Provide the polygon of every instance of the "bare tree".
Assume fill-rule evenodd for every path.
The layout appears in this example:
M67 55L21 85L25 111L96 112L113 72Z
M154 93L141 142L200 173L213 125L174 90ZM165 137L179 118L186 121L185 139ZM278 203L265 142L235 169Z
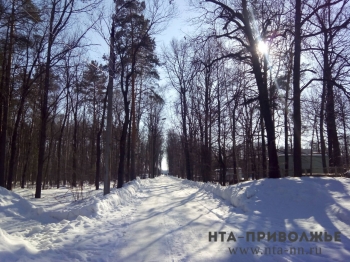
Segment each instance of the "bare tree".
M163 52L163 59L165 62L165 68L171 85L178 93L180 98L181 122L182 128L183 146L185 157L186 165L186 169L187 179L192 179L191 167L191 163L189 143L189 139L187 119L188 115L188 94L190 90L196 71L194 67L194 62L191 57L190 50L190 43L183 41L171 40L171 49Z
M48 23L46 28L44 29L47 34L46 57L44 73L44 81L40 96L41 98L41 117L39 141L38 166L38 170L36 184L36 189L35 198L41 198L41 188L43 173L43 169L45 157L46 131L49 114L48 105L48 98L50 83L50 71L51 67L62 59L66 53L73 49L78 47L82 38L86 35L86 31L81 34L71 37L67 42L62 38L67 37L63 35L64 31L69 25L71 21L71 17L78 13L86 12L92 9L96 6L96 2L88 3L84 6L81 6L79 2L74 0L62 1L64 0L54 0L44 8L50 12L47 15ZM66 43L55 48L57 44L61 42Z
M274 38L276 35L271 34L273 26L278 27L278 24L275 18L280 13L279 6L271 4L263 8L272 10L263 17L261 23L261 33L255 29L256 21L256 11L259 7L253 3L249 3L245 0L234 3L230 6L226 1L214 0L206 0L205 2L213 3L214 8L198 6L204 10L205 21L210 21L213 26L209 29L213 32L209 37L224 38L231 42L235 49L228 50L224 51L218 59L229 58L237 59L243 61L249 61L252 68L259 94L258 98L265 124L267 136L269 161L269 178L276 178L280 177L275 139L275 128L272 115L270 108L270 103L267 85L262 72L262 66L257 48L260 40L266 38Z

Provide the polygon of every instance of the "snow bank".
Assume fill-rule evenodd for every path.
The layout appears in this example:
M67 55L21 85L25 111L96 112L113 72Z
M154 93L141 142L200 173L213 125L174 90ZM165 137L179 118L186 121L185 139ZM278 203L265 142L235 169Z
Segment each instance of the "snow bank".
M59 220L63 220L64 219L69 220L77 218L79 216L87 216L100 215L105 212L108 212L120 205L125 205L133 201L133 199L136 193L140 188L149 184L149 179L142 180L138 177L137 179L127 183L122 188L118 189L112 189L109 195L104 196L102 193L84 201L64 210L56 211L51 211L49 215Z
M251 182L247 182L233 185L232 186L224 187L218 184L217 185L210 183L197 182L188 180L182 180L183 184L193 187L197 187L201 189L211 193L216 196L226 200L236 207L242 208L244 211L248 211L248 208L246 204L246 201L255 195L256 191L255 185L252 185Z
M38 250L27 241L19 237L13 236L6 233L6 231L5 231L0 228L0 246L1 260L2 262L9 261L17 261L22 257L23 259L23 257L29 260L30 256L34 255L38 253Z
M133 199L137 191L144 186L149 185L150 181L147 179L142 180L139 178L127 183L120 189L112 189L110 194L104 196L101 191L97 195L90 198L72 203L62 209L49 211L42 207L37 207L16 193L0 187L0 215L5 214L6 216L17 217L19 218L24 217L34 219L46 223L55 222L52 218L56 220L71 220L75 219L79 216L89 216L100 215L104 212L110 211L120 205L125 205L133 201Z
M343 202L338 202L343 196L344 190L349 196L350 190L350 180L345 178L333 178L327 177L321 178L305 177L301 178L287 177L289 178L271 179L263 179L245 182L225 187L209 183L198 182L173 178L180 180L184 186L195 187L210 193L227 201L235 207L241 208L245 212L255 211L262 212L283 212L292 218L294 209L302 210L307 214L315 214L326 211L334 215L340 220L349 225L350 225L350 205L344 206Z
M0 217L2 213L8 216L21 217L25 217L28 213L32 212L37 213L41 213L36 209L40 209L42 208L37 208L27 200L23 198L19 195L2 187L0 187Z

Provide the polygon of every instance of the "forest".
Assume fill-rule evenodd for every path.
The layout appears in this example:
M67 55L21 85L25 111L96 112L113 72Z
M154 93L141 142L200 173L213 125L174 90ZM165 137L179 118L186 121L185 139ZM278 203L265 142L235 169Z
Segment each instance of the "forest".
M340 175L349 169L350 77L350 0L298 0L292 1L258 0L186 0L191 7L191 18L187 23L195 30L180 39L175 36L160 52L156 51L156 37L167 29L179 14L176 7L184 1L139 0L113 0L112 11L107 13L107 0L0 0L0 169L0 186L11 190L15 187L35 187L35 197L40 199L43 188L64 186L77 187L85 183L94 184L97 190L104 181L104 194L109 193L110 183L118 188L137 177L157 177L161 172L161 160L166 157L170 175L197 181L214 182L227 185L227 172L242 172L245 179L276 178L287 176L299 177L309 172L302 167L302 155L320 155L322 172ZM109 49L109 53L97 58L90 55L93 34L99 34ZM169 93L176 94L174 102L166 100Z

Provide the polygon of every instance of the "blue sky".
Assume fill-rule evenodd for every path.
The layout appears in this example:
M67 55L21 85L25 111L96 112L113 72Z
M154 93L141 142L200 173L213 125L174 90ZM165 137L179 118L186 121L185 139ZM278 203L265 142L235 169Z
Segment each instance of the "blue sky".
M186 23L186 19L190 18L192 13L188 12L189 7L188 4L189 0L173 0L178 10L178 16L170 21L168 27L161 33L155 36L157 47L157 52L161 53L161 47L164 45L168 45L170 41L174 38L181 39L186 33L190 32L190 26ZM90 31L87 36L93 45L90 49L89 55L91 56L90 59L101 60L102 56L109 53L108 46L104 39L100 35L97 31ZM113 1L109 0L105 0L104 5L104 13L106 17L106 21L108 22L108 14L112 12L113 6ZM106 25L102 29L104 34L108 36L108 29Z

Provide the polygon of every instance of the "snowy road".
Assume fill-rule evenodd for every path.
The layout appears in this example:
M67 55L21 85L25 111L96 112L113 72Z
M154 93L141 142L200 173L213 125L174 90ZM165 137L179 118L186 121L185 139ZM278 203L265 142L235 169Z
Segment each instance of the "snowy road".
M280 199L276 198L276 192L284 191L282 182L275 182L281 184L281 188L272 185L271 190L267 187L263 193L265 197L271 196L273 200L269 206L268 200L254 196L256 188L247 188L243 195L247 197L248 207L236 208L229 203L205 191L192 187L182 181L169 177L158 177L138 195L138 199L134 204L133 211L129 218L122 238L117 250L113 255L116 261L275 261L347 261L350 256L348 251L350 244L347 232L343 237L343 243L330 242L326 243L314 242L309 243L304 240L296 242L287 241L283 242L252 241L247 239L246 232L253 232L257 236L258 232L299 232L300 236L304 231L309 236L311 232L321 232L348 231L349 225L336 220L334 224L330 220L334 214L325 215L318 202L324 205L322 197L317 200L317 193L313 192L314 188L319 191L322 187L312 184L310 188L295 189L304 193L307 200L304 207L297 202L306 202L299 197L299 201L287 203L290 197L287 191ZM222 242L218 233L216 243L213 238L209 242L209 231L213 235L217 232L226 232ZM226 242L231 231L235 237L235 241ZM258 208L263 199L264 203L263 208ZM291 185L291 181L287 181L287 187ZM302 191L309 191L310 196ZM314 210L309 204L314 204ZM246 239L238 239L239 236ZM338 223L338 227L333 226Z
M118 261L132 262L145 261L149 262L188 261L350 261L350 226L350 214L348 202L350 189L350 180L314 179L261 180L242 184L222 193L230 192L231 201L236 207L229 202L185 181L170 177L161 177L129 184L139 186L122 191L115 191L107 197L94 197L86 202L74 203L64 207L58 205L48 196L40 200L30 198L30 194L20 191L22 196L26 196L30 202L11 192L0 190L0 261ZM341 230L341 241L322 242L308 241L272 241L247 239L247 232L252 232L257 236L258 232L291 232L295 232L301 236L303 232L327 232L332 234ZM227 239L230 232L235 236L235 241ZM220 232L227 232L222 242ZM209 231L213 236L209 242ZM217 242L213 241L217 232Z
M116 261L215 261L221 257L220 250L213 250L209 248L208 235L208 230L215 227L218 228L227 227L219 217L205 206L203 200L197 195L198 189L184 188L182 184L178 181L163 177L151 185L139 195L139 199L131 216L129 223L125 229L125 237L122 239L123 243L120 247L120 252L115 252Z
M43 216L29 219L19 211L23 208L19 205L18 210L14 209L3 218L0 224L1 233L0 238L0 261L134 261L215 261L226 260L230 257L227 247L216 243L208 243L208 230L224 230L231 231L235 229L227 225L220 215L224 211L226 215L234 209L231 205L227 205L221 200L215 199L203 192L199 192L198 188L192 188L185 185L178 180L166 177L161 177L149 181L147 186L142 187L133 197L132 201L126 205L120 205L102 212L95 216L78 216L74 219L64 219L56 223L51 223L56 220ZM10 213L19 216L9 216ZM40 200L30 199L35 202ZM17 202L16 198L11 202ZM46 204L48 209L50 204Z
M212 261L228 260L229 254L228 248L217 243L208 243L208 230L219 230L234 231L233 227L226 224L222 217L222 213L229 214L234 208L221 200L215 199L203 192L199 192L198 188L192 188L185 185L178 180L166 177L160 177L149 182L147 186L142 187L133 197L133 201L125 205L120 205L92 217L79 215L76 219L64 219L54 224L52 219L30 219L20 215L19 208L10 212L20 216L5 216L0 224L3 240L0 244L0 261L12 261L16 260L25 261L80 261Z

